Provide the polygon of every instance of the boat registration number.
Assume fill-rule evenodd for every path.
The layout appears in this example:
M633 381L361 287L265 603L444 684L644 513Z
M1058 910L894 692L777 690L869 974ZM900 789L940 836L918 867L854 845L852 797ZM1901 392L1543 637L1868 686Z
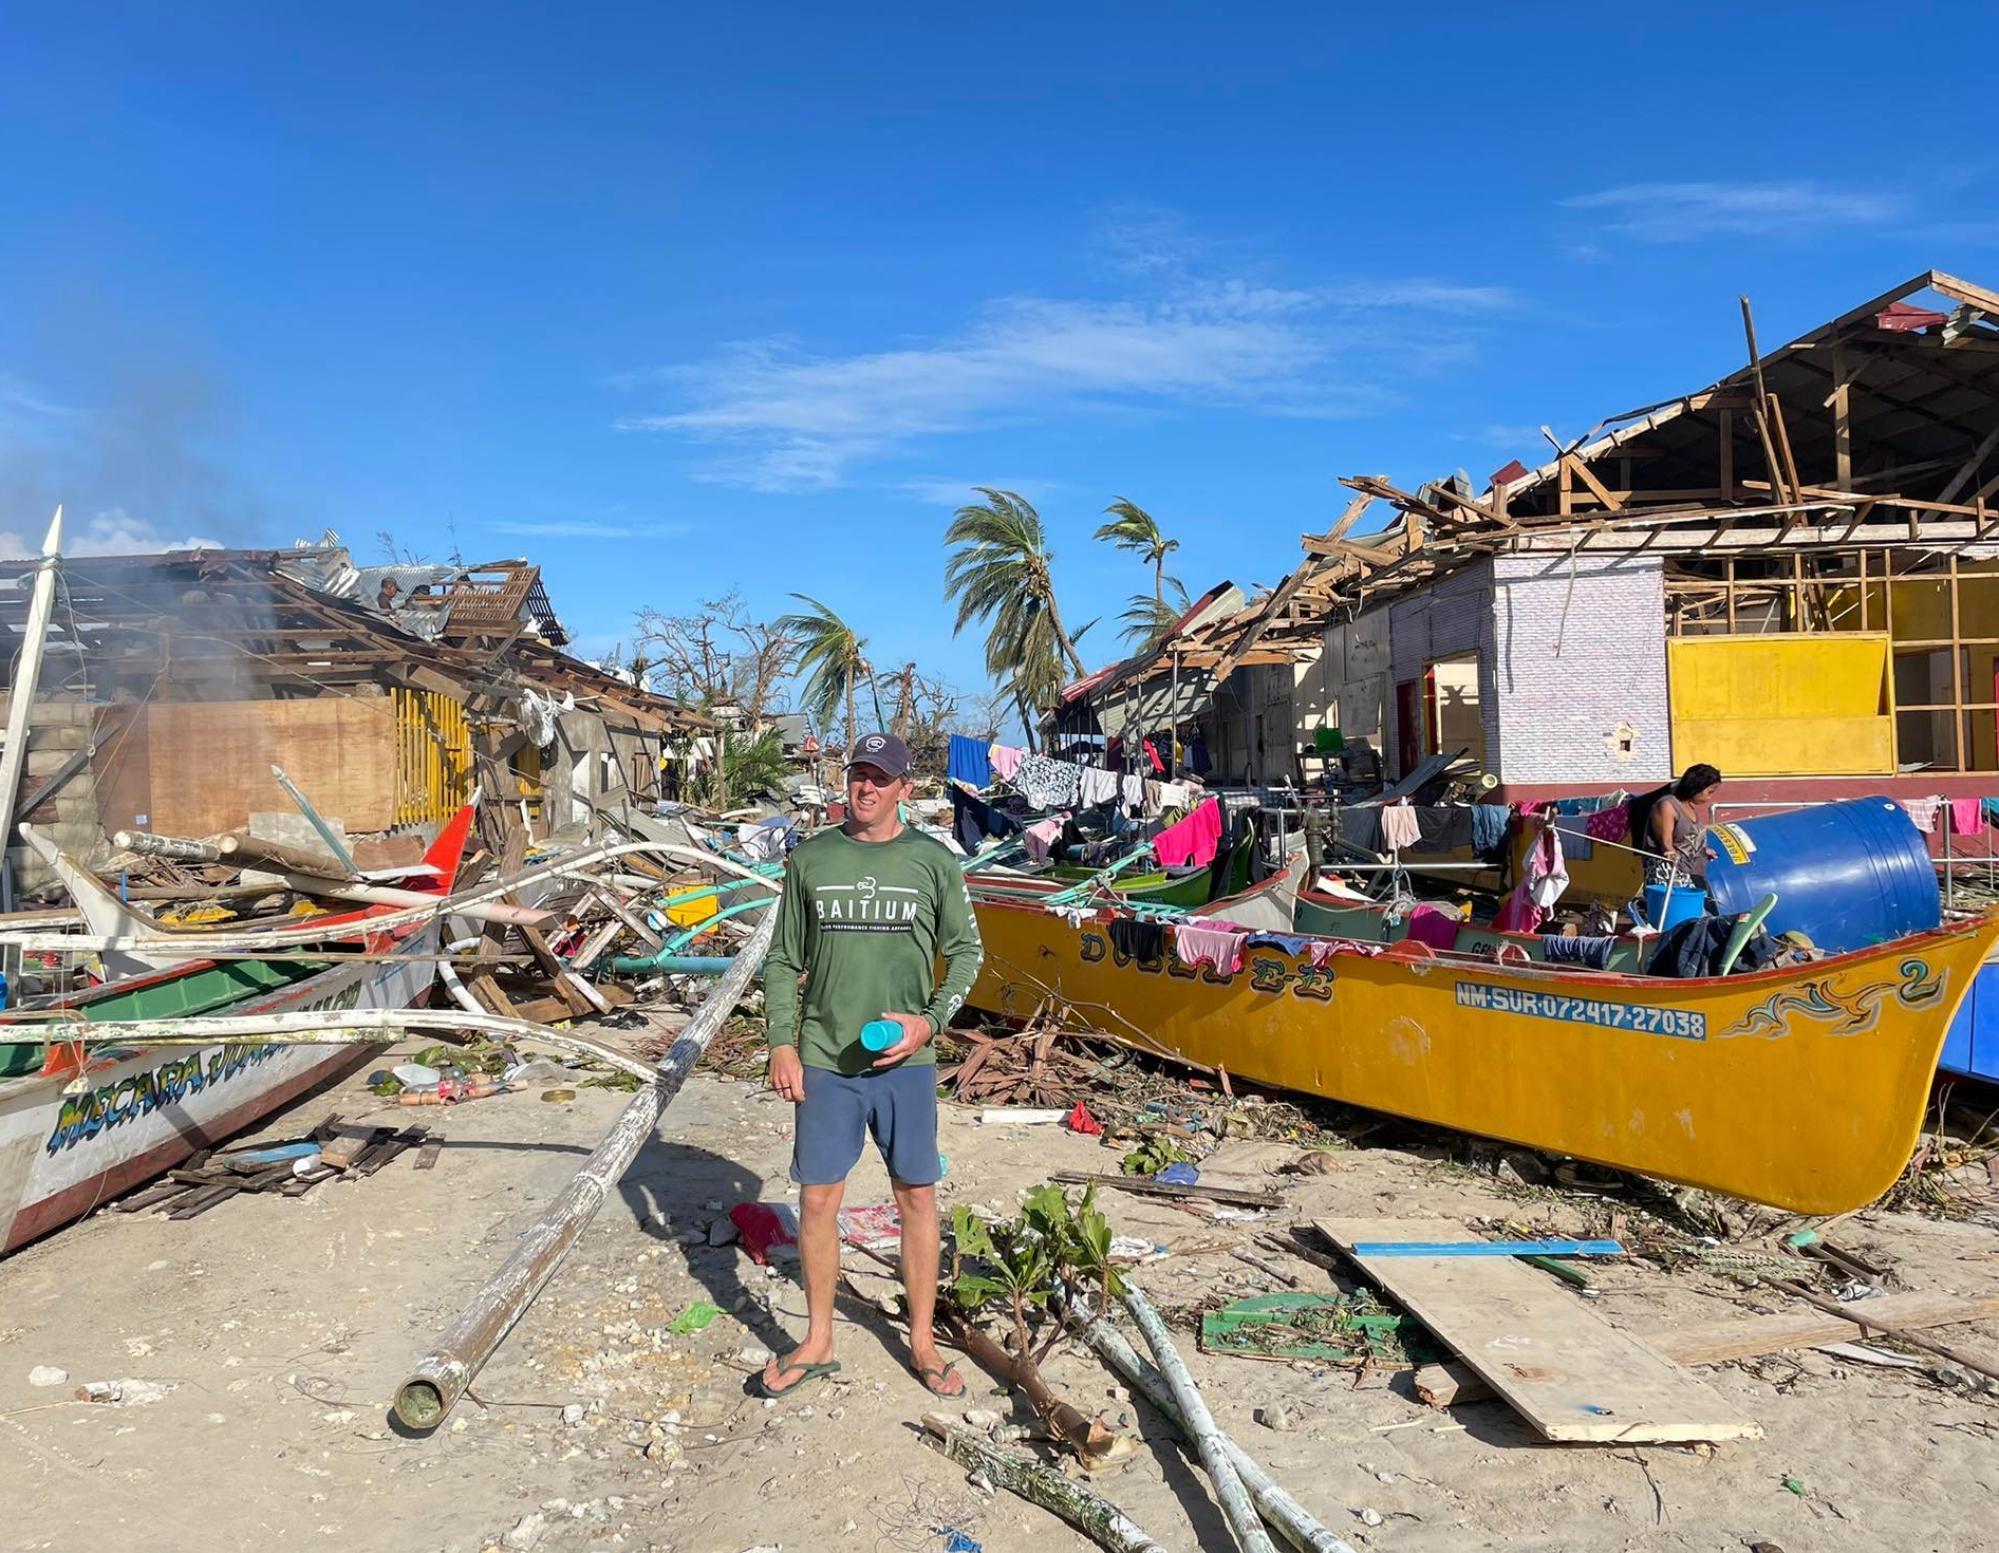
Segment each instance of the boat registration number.
M1706 1015L1692 1010L1651 1007L1477 982L1459 981L1456 986L1456 1002L1462 1008L1598 1026L1602 1028L1694 1040L1707 1039Z

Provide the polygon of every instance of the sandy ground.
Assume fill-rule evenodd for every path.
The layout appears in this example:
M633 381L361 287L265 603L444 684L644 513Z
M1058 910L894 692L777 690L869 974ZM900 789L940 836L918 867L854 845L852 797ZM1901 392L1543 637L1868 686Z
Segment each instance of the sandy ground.
M745 1084L699 1074L671 1108L667 1125L444 1429L425 1439L400 1435L386 1405L407 1367L593 1146L626 1097L586 1088L572 1105L517 1094L421 1115L450 1140L435 1170L418 1173L407 1154L374 1177L298 1198L238 1198L191 1222L102 1213L0 1264L0 1434L7 1462L0 1546L30 1550L125 1545L166 1553L325 1545L353 1553L523 1547L730 1553L756 1548L943 1549L951 1525L998 1553L1091 1546L1050 1516L1003 1495L988 1498L917 1438L914 1423L932 1402L903 1367L894 1327L860 1299L842 1306L842 1381L771 1408L742 1391L760 1351L804 1329L799 1288L705 1235L721 1204L788 1196L789 1108ZM1401 1550L1962 1549L1998 1547L1999 1405L1947 1391L1917 1371L1859 1368L1812 1352L1700 1371L1767 1437L1716 1448L1545 1446L1498 1401L1438 1412L1414 1400L1406 1376L1359 1390L1348 1372L1201 1355L1183 1324L1181 1347L1221 1423L1332 1529L1358 1547ZM1318 1215L1451 1216L1521 1213L1486 1180L1402 1152L1356 1149L1320 1178L1269 1177L1290 1147L1240 1140L1209 1157L1203 1173L1282 1187L1291 1206L1266 1226L1219 1225L1121 1193L1107 1199L1116 1228L1183 1249L1140 1276L1168 1312L1270 1285L1211 1245ZM1087 1352L1058 1354L1049 1377L1083 1408L1127 1418L1148 1448L1101 1486L1168 1550L1232 1546L1206 1489L1159 1416L1128 1402ZM1095 1142L1049 1129L987 1129L948 1106L942 1136L954 1196L1005 1207L1054 1168L1116 1168ZM1909 1289L1966 1293L1999 1286L1999 1240L1988 1230L1886 1215L1847 1222L1844 1237L1893 1256ZM1717 1278L1636 1264L1604 1270L1600 1313L1634 1329L1747 1313L1748 1295ZM154 1402L88 1405L27 1379L42 1364L68 1370L71 1383L124 1378L165 1388ZM265 1135L295 1134L328 1112L397 1114L353 1082L277 1118ZM665 1324L698 1298L731 1312L697 1334L669 1335ZM871 1157L853 1179L849 1203L885 1200L886 1178ZM1956 1328L1951 1341L1999 1356L1999 1329ZM1280 1433L1255 1422L1257 1409L1290 1402L1298 1425ZM974 1406L1011 1407L969 1364ZM1309 1289L1328 1275L1293 1263Z

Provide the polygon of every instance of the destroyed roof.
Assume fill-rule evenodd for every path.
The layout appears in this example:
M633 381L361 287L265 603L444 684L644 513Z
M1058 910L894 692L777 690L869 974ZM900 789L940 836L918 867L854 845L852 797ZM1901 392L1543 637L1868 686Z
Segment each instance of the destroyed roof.
M88 690L95 698L222 699L247 695L311 696L365 683L435 690L462 701L481 696L504 704L526 683L570 691L584 707L621 714L634 726L658 730L709 727L708 719L568 656L535 636L452 632L435 640L412 634L400 613L379 611L310 585L277 563L297 552L206 550L64 560L61 593L50 625L43 687ZM39 566L26 560L0 563L0 628L19 635L24 626L30 595L13 582Z
M240 553L270 557L277 569L321 593L355 601L376 612L393 616L406 631L427 640L531 631L555 647L570 641L548 598L538 567L518 558L471 565L416 563L358 567L344 547L330 543L282 551ZM384 584L394 584L385 598Z

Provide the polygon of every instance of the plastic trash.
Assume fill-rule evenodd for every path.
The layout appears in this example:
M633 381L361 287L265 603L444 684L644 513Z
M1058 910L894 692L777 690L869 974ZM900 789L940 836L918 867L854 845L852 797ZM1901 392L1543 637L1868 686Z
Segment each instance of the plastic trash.
M427 1088L438 1084L444 1075L437 1069L418 1063L411 1062L397 1065L392 1071L393 1076L404 1085L410 1088Z
M527 1084L552 1082L566 1077L568 1071L559 1061L546 1057L537 1057L509 1067L503 1075L506 1082Z
M1163 1184L1189 1186L1197 1184L1199 1179L1199 1171L1193 1164L1180 1162L1171 1164L1160 1170L1153 1177L1154 1181Z
M697 1300L688 1306L668 1324L666 1330L676 1335L685 1335L702 1331L724 1313L721 1308L705 1300Z

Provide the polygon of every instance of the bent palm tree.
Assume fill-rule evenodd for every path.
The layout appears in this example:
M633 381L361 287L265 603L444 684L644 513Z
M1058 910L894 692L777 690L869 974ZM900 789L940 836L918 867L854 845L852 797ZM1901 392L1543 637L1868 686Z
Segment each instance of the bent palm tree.
M1104 510L1113 520L1100 526L1092 537L1112 543L1116 548L1140 555L1155 571L1155 602L1163 606L1165 602L1164 558L1179 547L1179 541L1165 538L1154 518L1126 498L1119 497Z
M855 696L858 684L873 677L865 655L866 643L829 606L807 595L794 593L790 596L811 607L810 611L786 615L776 622L777 628L790 634L798 643L797 667L807 675L801 695L801 708L822 732L829 729L835 713L844 703L846 744L851 747L856 728Z
M1119 617L1126 624L1121 636L1140 652L1149 651L1166 637L1191 606L1191 601L1184 585L1174 578L1165 578L1164 596L1158 597L1138 593L1130 596L1127 607Z
M1047 706L1061 686L1065 661L1078 679L1087 673L1072 638L1063 629L1052 580L1052 559L1038 512L1018 494L976 486L986 501L961 507L946 532L946 543L955 546L945 569L945 597L958 603L954 635L976 618L987 625L986 669L994 679L1008 684L1026 705Z

